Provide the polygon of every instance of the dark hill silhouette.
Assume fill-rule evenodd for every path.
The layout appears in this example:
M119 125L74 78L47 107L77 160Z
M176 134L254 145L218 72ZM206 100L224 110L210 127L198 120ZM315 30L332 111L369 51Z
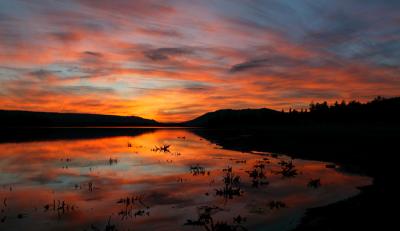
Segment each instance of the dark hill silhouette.
M25 111L16 111L0 110L0 126L5 127L33 127L46 126L53 127L90 126L156 126L161 125L156 121L134 116L122 116L108 115L92 114L70 113L41 112Z
M207 127L222 126L248 125L261 124L270 124L278 122L282 122L284 114L280 112L265 108L260 109L244 109L238 110L228 109L224 109L213 112L210 112L196 118L196 119L183 123L190 126L203 126Z
M315 125L329 124L334 126L344 124L375 125L400 124L400 97L386 99L378 97L367 103L360 103L356 101L344 102L329 105L325 102L321 103L311 103L309 109L300 111L292 110L288 112L278 111L266 108L256 109L243 109L239 110L225 109L207 113L192 120L182 123L160 123L154 120L146 119L134 116L123 116L92 114L70 113L41 112L25 111L16 111L0 110L0 126L5 127L33 127L46 126L50 127L95 126L185 126L208 127L261 127L286 128L299 125L311 127Z
M329 106L327 102L319 103L311 103L309 109L300 111L292 110L288 112L282 112L264 108L260 109L249 109L233 110L229 109L210 112L183 124L190 126L209 127L227 127L236 126L245 127L252 126L263 127L297 125L332 124L385 124L392 123L399 124L400 112L400 97L386 99L381 97L378 97L368 103L362 103L355 101L336 103Z

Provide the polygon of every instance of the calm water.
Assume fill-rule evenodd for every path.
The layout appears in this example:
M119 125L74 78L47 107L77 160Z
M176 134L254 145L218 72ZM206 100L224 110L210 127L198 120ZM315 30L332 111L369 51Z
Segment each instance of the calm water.
M204 230L226 226L238 230L287 230L293 228L304 213L306 208L320 206L344 199L358 193L356 187L371 184L371 178L343 173L337 168L326 167L328 163L296 159L292 160L289 156L271 153L248 152L248 153L226 150L186 130L180 129L162 129L135 136L127 136L92 139L50 141L0 144L0 230L108 230L113 230L113 226L119 230ZM156 150L163 145L171 145L163 150Z

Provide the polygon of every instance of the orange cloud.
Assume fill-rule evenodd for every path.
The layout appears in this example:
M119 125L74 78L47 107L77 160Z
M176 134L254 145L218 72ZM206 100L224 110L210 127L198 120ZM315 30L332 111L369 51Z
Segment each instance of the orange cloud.
M163 121L182 121L190 119L208 111L226 108L270 107L276 110L306 107L311 101L353 99L364 101L379 95L394 96L400 93L400 81L398 77L398 58L396 54L398 33L390 30L396 25L388 17L384 32L379 29L372 35L368 24L377 23L368 18L356 18L349 12L344 12L346 17L326 18L320 15L314 28L296 24L299 19L312 14L280 14L282 9L274 5L268 7L276 8L277 19L267 10L261 15L249 13L241 3L229 3L226 8L216 4L201 2L195 4L148 1L121 1L111 4L107 1L77 1L69 3L57 2L45 6L32 4L30 9L26 2L21 5L32 10L26 14L4 8L0 13L0 108L43 111L86 112L107 114L136 115ZM309 13L313 7L303 9ZM388 16L392 12L387 8Z

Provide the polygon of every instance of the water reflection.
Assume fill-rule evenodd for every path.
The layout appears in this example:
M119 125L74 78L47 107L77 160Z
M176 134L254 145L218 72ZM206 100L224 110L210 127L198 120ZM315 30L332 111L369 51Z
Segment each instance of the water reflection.
M28 226L33 230L221 230L285 230L294 226L306 208L324 205L357 194L357 186L370 184L371 180L366 177L351 175L338 171L337 167L329 163L293 159L288 156L271 153L247 153L225 150L186 130L162 129L139 135L80 140L66 140L0 144L0 209L0 230L22 230Z

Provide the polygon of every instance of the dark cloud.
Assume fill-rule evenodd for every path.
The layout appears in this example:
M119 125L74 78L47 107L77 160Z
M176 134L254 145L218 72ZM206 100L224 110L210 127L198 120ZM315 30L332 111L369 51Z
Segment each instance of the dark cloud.
M38 70L32 71L28 73L29 75L34 77L40 80L47 80L54 77L56 78L60 78L60 79L62 78L56 75L62 71L56 71L44 69L40 69Z
M79 86L67 86L57 87L54 89L58 92L61 92L69 94L82 94L101 93L108 93L106 94L114 93L114 91L112 88L104 87L85 86L81 86L77 85Z
M8 45L7 49L11 48L16 45L23 41L23 34L19 31L17 31L12 23L4 23L8 21L2 21L4 20L0 19L0 42L4 44L1 45Z
M185 83L181 84L173 85L166 87L159 88L153 87L152 88L148 87L128 87L130 88L139 90L150 91L157 91L155 92L162 91L170 91L168 92L175 91L206 91L214 89L214 87L204 83L191 82L189 83Z
M135 1L127 0L112 1L104 0L98 0L94 1L90 0L75 0L79 3L89 7L90 8L114 14L114 15L132 17L153 17L159 15L163 13L172 13L176 11L173 7L163 3L159 1L149 0L133 0Z
M347 46L348 49L351 49L352 46L357 46L358 49L349 54L348 58L366 63L374 64L381 67L396 68L400 68L400 43L398 39L386 39L382 41L372 42L364 42Z
M160 61L167 60L172 56L190 54L194 52L191 49L187 48L181 48L177 47L179 48L161 48L145 51L144 50L144 55L148 58L154 61Z
M164 29L158 28L138 28L140 29L136 29L140 32L147 35L154 36L169 37L173 37L180 38L184 36L179 32L175 30Z
M63 42L70 42L77 41L81 39L81 36L79 34L72 32L54 32L50 35L57 39Z
M82 52L86 55L98 57L102 57L103 56L102 53L98 52L88 51L84 51L86 52Z
M339 99L342 97L340 93L336 91L331 90L315 89L293 89L285 92L280 95L283 98L309 98L328 99Z
M54 74L52 73L54 72L42 69L34 71L33 71L29 73L29 74L38 78L45 78Z
M251 60L241 63L233 65L230 69L231 72L238 72L245 71L249 69L255 69L253 68L263 67L267 65L268 63L268 59L264 59L266 58L262 59L255 59Z
M304 39L305 44L319 48L317 47L324 46L322 47L334 46L340 43L350 42L356 40L362 36L364 31L368 30L371 24L355 15L350 15L343 12L335 12L322 18L323 23L321 27L313 28L306 31L306 35Z
M272 70L281 67L290 68L307 65L321 65L317 63L312 64L314 60L305 60L277 54L274 55L268 55L260 56L260 58L251 59L247 61L234 65L230 68L230 72L232 73L257 70L261 69L265 71L274 71Z
M200 83L188 83L184 85L184 89L186 90L193 91L203 91L215 89L213 87L208 84Z

